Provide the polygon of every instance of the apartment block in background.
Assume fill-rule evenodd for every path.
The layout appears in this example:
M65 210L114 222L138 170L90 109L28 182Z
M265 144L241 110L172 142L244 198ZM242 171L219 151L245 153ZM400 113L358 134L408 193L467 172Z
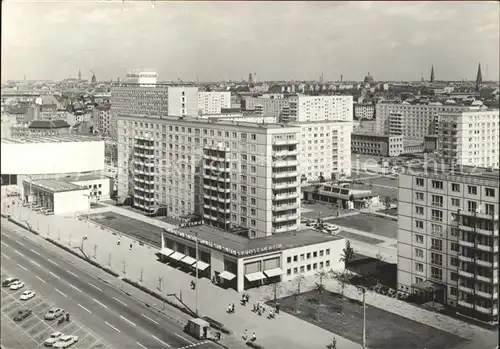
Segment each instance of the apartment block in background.
M289 121L304 122L309 122L330 120L345 121L353 121L353 96L306 96L300 95L289 98L290 104L290 112Z
M264 115L274 117L279 121L288 121L289 113L289 101L287 98L283 98L282 95L275 96L274 94L269 96L251 97L244 97L242 101L242 106L243 110L247 111L251 111L261 115Z
M165 209L167 215L174 217L185 217L194 214L202 218L205 224L228 230L243 230L249 239L298 230L299 226L300 189L298 167L298 147L300 127L274 124L240 123L189 118L154 118L118 115L118 195L121 201L130 200L134 206L150 214Z
M375 107L373 104L365 103L357 103L353 105L354 111L354 118L361 120L361 119L372 120L375 118Z
M231 109L231 92L223 91L198 91L198 112L200 115L211 114L221 114L222 109Z
M381 135L366 133L351 133L351 149L353 153L363 154L387 157L387 156L392 157L398 156L404 152L403 136Z
M485 321L498 321L499 203L499 171L490 169L469 167L459 168L448 167L440 169L434 168L407 168L405 173L399 174L398 203L398 289L411 293L419 293L429 301L433 300L456 307L458 311Z
M439 147L440 153L445 163L455 165L462 165L484 167L499 168L500 147L500 115L498 110L476 110L472 111L463 111L452 113L444 113L439 115L438 131Z

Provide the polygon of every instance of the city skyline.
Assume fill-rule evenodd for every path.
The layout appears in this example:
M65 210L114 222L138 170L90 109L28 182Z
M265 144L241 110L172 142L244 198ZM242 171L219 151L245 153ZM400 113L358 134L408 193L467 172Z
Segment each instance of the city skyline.
M93 71L100 81L124 77L127 71L134 68L149 67L157 69L160 80L190 80L213 81L246 79L249 72L257 73L256 80L317 80L322 72L326 81L339 79L361 81L368 71L377 80L420 80L421 76L428 80L433 65L436 80L474 80L479 62L483 65L483 80L494 80L499 74L498 5L494 3L448 2L443 3L323 2L250 3L210 2L194 3L178 2L162 3L118 1L85 1L33 2L13 0L3 4L2 80L43 79L57 80L77 76L78 70L82 68L83 78L90 79Z

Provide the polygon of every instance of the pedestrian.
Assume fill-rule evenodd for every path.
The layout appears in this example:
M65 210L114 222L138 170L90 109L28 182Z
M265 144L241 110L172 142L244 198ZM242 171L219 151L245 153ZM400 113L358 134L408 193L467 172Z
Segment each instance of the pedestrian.
M280 308L280 304L278 301L276 304L276 314L279 314Z
M257 338L255 332L252 334L251 341L254 342L255 342Z
M246 328L242 337L243 339L243 340L247 341L248 337L248 331Z
M232 307L232 311L234 314L235 310L235 305L233 302L231 306Z

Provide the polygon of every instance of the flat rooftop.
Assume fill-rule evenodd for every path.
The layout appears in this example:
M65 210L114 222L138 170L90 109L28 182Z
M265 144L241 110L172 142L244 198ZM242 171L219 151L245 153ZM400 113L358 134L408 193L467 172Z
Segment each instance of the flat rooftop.
M413 175L417 175L420 173L442 175L470 177L480 179L489 180L493 180L497 182L497 186L500 181L500 173L499 169L495 169L485 168L470 166L459 166L455 167L443 164L419 164L411 165L412 164L404 166L407 170L405 173L409 173Z
M62 143L69 142L67 143L74 142L91 142L102 141L101 139L94 137L90 136L76 135L69 135L65 136L61 135L62 136L38 137L30 137L8 138L2 138L0 143L7 144L21 144L44 143Z
M110 179L110 177L103 175L84 175L80 176L69 176L59 179L64 181L73 182L88 181L95 180Z
M54 193L73 191L86 190L83 187L70 183L65 180L45 179L40 180L35 180L31 182L33 186L39 187ZM24 182L30 183L28 180Z
M198 238L204 240L217 244L238 252L242 252L248 250L261 248L273 245L282 245L281 249L285 249L310 245L336 240L342 239L342 237L327 235L310 229L273 235L268 237L252 239L237 235L206 225L199 225L201 226L187 227L178 229L180 232L194 236L198 233Z

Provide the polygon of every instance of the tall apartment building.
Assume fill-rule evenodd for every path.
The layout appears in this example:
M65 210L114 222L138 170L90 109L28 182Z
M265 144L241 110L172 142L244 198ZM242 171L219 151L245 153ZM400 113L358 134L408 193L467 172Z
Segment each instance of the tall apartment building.
M436 167L408 168L406 172L399 175L398 202L398 289L405 291L415 293L433 290L435 300L458 308L460 312L488 321L498 321L498 312L499 208L499 171L466 167L454 172L453 167L440 168Z
M140 116L118 115L118 195L121 200L132 196L135 207L151 213L162 207L167 209L169 215L180 216L195 214L203 218L205 223L225 229L242 229L251 238L260 237L297 230L300 222L300 187L298 179L298 147L300 127L273 124L219 122L188 117L182 118L151 118Z
M305 122L293 123L300 128L299 159L299 172L302 179L304 178L310 181L317 181L322 177L329 181L334 175L336 179L343 176L350 176L351 172L351 142L352 122L325 120L327 121Z
M221 114L221 109L227 109L231 108L231 92L219 91L198 91L198 112L200 115L211 114Z
M477 110L473 111L463 111L452 113L446 113L440 114L439 118L438 129L439 149L445 163L471 166L499 168L500 147L500 115L498 110Z
M359 120L364 119L371 120L375 118L375 107L373 104L369 103L357 103L353 105L354 109L354 117Z
M353 96L299 96L289 97L290 105L290 115L287 121L305 122L309 122L329 120L348 121L353 121Z
M405 139L422 140L427 135L436 133L437 118L441 113L459 111L465 111L470 109L465 106L441 105L416 105L401 103L378 103L376 106L376 133L397 135L402 134Z
M289 100L285 98L277 98L274 96L270 96L268 97L246 97L242 100L243 106L242 104L243 110L250 111L254 111L262 115L270 116L274 117L278 120L282 120L284 121L288 119L290 107Z
M104 136L116 136L116 123L111 118L110 105L102 105L94 108L93 113L94 124L99 133Z
M111 118L113 119L118 115L122 114L127 115L140 115L159 118L169 116L194 116L198 115L198 88L191 86L157 84L149 85L142 85L138 83L125 83L118 86L113 86L111 90Z

